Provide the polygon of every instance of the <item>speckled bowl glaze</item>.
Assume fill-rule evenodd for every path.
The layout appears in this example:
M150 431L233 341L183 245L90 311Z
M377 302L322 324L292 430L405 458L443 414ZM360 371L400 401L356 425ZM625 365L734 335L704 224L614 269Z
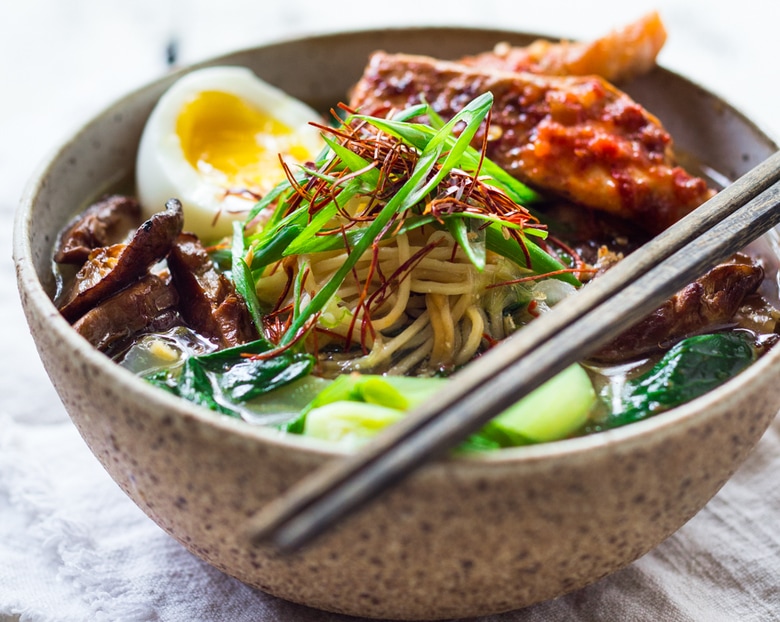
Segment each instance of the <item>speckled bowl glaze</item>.
M599 435L471 457L443 460L429 466L299 554L287 558L247 544L247 521L260 508L319 466L339 458L339 449L297 437L287 437L200 409L147 385L90 347L58 313L52 303L51 248L56 235L71 214L110 185L131 175L141 128L157 97L177 76L171 75L127 96L95 118L55 152L30 183L16 218L14 248L20 293L32 333L51 380L87 444L120 486L152 519L197 556L250 585L289 600L328 610L361 616L404 619L438 619L481 615L523 607L586 585L632 562L678 529L708 502L745 458L780 408L780 349L775 349L735 380L693 403L640 423ZM488 49L501 40L526 44L531 36L503 32L441 28L344 33L283 42L222 57L208 64L245 64L272 83L323 110L340 99L359 76L369 53L376 49L424 53L449 58ZM767 136L726 103L678 76L659 68L626 89L661 118L682 148L733 179L778 149Z

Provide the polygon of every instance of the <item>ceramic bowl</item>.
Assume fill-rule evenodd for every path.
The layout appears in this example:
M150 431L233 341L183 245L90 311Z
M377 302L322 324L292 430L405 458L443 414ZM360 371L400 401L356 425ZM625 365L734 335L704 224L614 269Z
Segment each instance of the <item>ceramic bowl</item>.
M120 179L130 178L141 129L156 99L178 75L170 75L125 97L92 120L54 153L28 186L17 216L14 245L19 287L29 325L50 378L87 444L120 486L154 521L197 556L252 586L291 601L345 614L398 619L438 619L481 615L520 608L584 586L632 562L673 533L702 508L734 472L764 432L780 406L780 349L776 348L733 381L687 405L645 421L599 435L469 457L452 458L433 463L297 555L283 556L247 544L247 522L257 511L309 473L340 456L339 448L298 437L287 437L206 411L159 391L113 363L74 332L52 305L51 247L58 231L75 211ZM450 58L491 48L498 40L524 44L534 37L497 31L423 28L328 35L278 43L229 55L208 63L247 65L273 84L323 110L341 99L359 76L370 52L376 49L422 53ZM660 117L682 148L726 176L734 179L778 149L768 137L727 103L671 72L658 68L626 89Z

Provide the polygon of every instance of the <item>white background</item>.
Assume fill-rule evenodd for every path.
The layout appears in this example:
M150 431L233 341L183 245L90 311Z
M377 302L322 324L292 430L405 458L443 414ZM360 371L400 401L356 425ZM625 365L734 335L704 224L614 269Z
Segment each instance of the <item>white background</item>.
M11 223L15 206L26 182L44 156L83 122L115 98L166 72L165 47L172 38L178 42L179 64L187 64L219 53L303 34L386 25L469 25L521 30L574 38L593 38L652 9L659 9L670 35L659 61L723 96L754 119L771 137L780 137L780 43L775 0L638 0L544 1L481 0L477 2L401 0L386 2L328 2L308 0L192 0L0 0L0 249L0 426L14 426L13 443L35 447L35 439L69 423L37 358L18 303L11 259ZM0 456L0 523L25 525L11 493L14 483ZM741 486L777 477L777 471L761 473L771 459L764 451L752 464L750 477L723 490L725 495ZM669 542L648 564L695 539L708 517L707 510L685 529L700 529ZM735 591L733 612L740 612L741 619L770 619L771 611L750 611L750 602L762 599L754 594L743 603ZM702 604L722 596L713 586L694 584ZM762 552L756 542L744 552L747 560L761 560L778 546ZM56 469L58 460L67 460L66 456L45 453L37 458ZM746 529L756 528L756 520L765 520L746 511L742 519ZM5 603L0 585L0 615L17 611L19 606ZM38 567L32 562L20 571L36 572ZM770 519L778 532L780 518L775 513ZM741 560L715 559L722 566ZM778 504L779 493L765 502ZM678 613L672 619L690 619Z

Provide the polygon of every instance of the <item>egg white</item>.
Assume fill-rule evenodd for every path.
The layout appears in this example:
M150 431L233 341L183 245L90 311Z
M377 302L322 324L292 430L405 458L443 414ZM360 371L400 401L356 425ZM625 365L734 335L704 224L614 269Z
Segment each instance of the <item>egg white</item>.
M204 92L216 92L237 96L244 104L292 129L299 153L302 147L309 159L314 159L324 145L319 131L308 123L322 119L313 109L260 79L251 70L241 67L221 66L197 70L187 74L174 83L159 99L143 130L136 161L136 187L144 216L148 217L162 209L169 198L175 197L181 201L184 211L184 227L206 241L213 241L231 234L233 221L242 220L257 201L251 195L229 193L229 184L215 179L192 165L185 156L177 129L177 121L183 108ZM278 177L282 168L278 164L278 169L272 173ZM284 153L286 161L297 161Z

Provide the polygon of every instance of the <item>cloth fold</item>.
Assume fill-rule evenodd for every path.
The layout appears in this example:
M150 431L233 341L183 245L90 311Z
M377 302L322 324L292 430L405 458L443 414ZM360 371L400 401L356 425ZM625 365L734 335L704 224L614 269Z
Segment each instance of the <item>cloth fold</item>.
M288 0L284 2L145 0L124 3L117 0L8 0L0 4L0 81L5 96L0 101L0 248L5 249L0 269L0 468L0 621L50 622L361 622L286 602L247 587L193 556L143 514L110 478L90 452L65 413L39 361L21 313L10 254L13 212L23 187L42 158L74 129L117 97L166 72L165 54L173 40L185 65L223 52L307 33L409 25L442 24L498 28L588 38L658 8L670 34L660 62L723 95L766 130L780 136L776 105L780 90L773 62L780 50L780 40L775 35L775 0L746 0L737 6L725 0L659 0L574 2L554 0L529 6L508 0L462 3L443 12L440 4L396 0L391 11L339 11L314 0ZM780 421L776 421L738 473L696 517L663 544L630 566L582 590L533 607L468 622L593 622L597 621L768 622L780 617Z

